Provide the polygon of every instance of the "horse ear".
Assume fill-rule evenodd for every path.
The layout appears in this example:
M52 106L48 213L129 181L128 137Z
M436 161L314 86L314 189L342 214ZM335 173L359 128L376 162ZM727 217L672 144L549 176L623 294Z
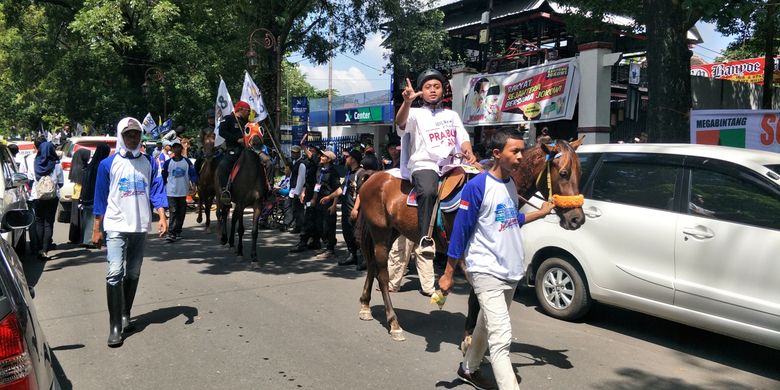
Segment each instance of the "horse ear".
M585 137L585 135L582 136L582 137L570 143L569 145L575 150L580 146L581 146Z

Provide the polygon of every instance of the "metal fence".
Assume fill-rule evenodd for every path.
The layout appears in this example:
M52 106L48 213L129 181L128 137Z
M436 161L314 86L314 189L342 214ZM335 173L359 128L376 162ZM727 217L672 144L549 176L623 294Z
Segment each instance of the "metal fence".
M308 145L313 145L323 150L327 149L333 151L338 155L343 148L352 148L360 143L360 138L356 135L351 136L342 136L327 138L322 138L318 140L312 140L307 142Z

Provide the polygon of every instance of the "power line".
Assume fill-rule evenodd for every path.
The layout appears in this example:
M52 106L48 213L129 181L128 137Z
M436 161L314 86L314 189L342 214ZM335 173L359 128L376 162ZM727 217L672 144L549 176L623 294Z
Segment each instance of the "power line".
M708 48L701 45L696 45L697 48L701 48L716 54L720 55L724 55L725 54L721 51L716 51Z
M376 68L363 62L349 56L345 54L342 54L343 56L356 62L363 65L380 73L384 73L384 71Z

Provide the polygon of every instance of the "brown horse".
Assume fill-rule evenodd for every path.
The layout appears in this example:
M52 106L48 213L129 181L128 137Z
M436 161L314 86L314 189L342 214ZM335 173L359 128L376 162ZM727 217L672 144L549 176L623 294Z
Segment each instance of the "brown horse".
M215 179L218 162L214 156L214 133L209 133L204 140L203 150L204 155L199 174L197 190L198 192L198 210L197 223L203 222L202 214L205 209L206 231L210 232L210 216L212 204L216 195Z
M367 275L360 301L361 307L359 314L360 320L373 320L369 306L374 277L378 282L385 306L386 317L392 339L398 341L406 340L393 308L388 289L389 276L387 266L388 248L400 233L415 243L420 240L416 209L406 205L406 199L412 187L410 183L396 178L385 172L378 172L367 179L360 189L361 204L359 214L360 236L361 249L367 264ZM545 198L555 194L563 200L556 203L555 213L560 217L560 224L564 229L575 230L585 222L581 205L576 207L564 204L564 197L579 195L579 178L580 166L575 150L581 143L581 139L570 143L558 139L553 146L543 142L524 151L520 167L512 176L517 188L519 195L527 199L539 190ZM443 224L449 236L456 213L443 214ZM446 253L448 244L435 234L437 251Z
M238 225L238 242L236 246L236 254L243 257L243 236L244 232L243 215L245 207L252 207L253 211L252 226L252 245L250 255L250 261L254 263L257 259L258 222L262 212L266 198L271 189L268 183L269 160L261 158L259 151L262 145L262 136L257 125L252 122L245 131L245 143L250 146L243 150L236 163L239 168L234 177L230 186L232 201L235 205L231 219L231 227L229 237L227 233L227 216L230 211L230 206L219 206L218 214L220 241L223 245L227 243L233 248L236 229ZM218 178L214 178L218 189Z

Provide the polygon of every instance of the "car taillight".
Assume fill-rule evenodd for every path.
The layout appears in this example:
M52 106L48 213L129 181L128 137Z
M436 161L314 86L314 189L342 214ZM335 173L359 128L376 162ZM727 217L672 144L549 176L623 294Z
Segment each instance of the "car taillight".
M70 170L71 168L72 163L70 162L62 162L62 169L68 171L66 170Z
M16 314L12 312L0 321L0 389L38 389L37 384L33 375L30 375L33 371L32 363L29 355L26 350L19 323Z

